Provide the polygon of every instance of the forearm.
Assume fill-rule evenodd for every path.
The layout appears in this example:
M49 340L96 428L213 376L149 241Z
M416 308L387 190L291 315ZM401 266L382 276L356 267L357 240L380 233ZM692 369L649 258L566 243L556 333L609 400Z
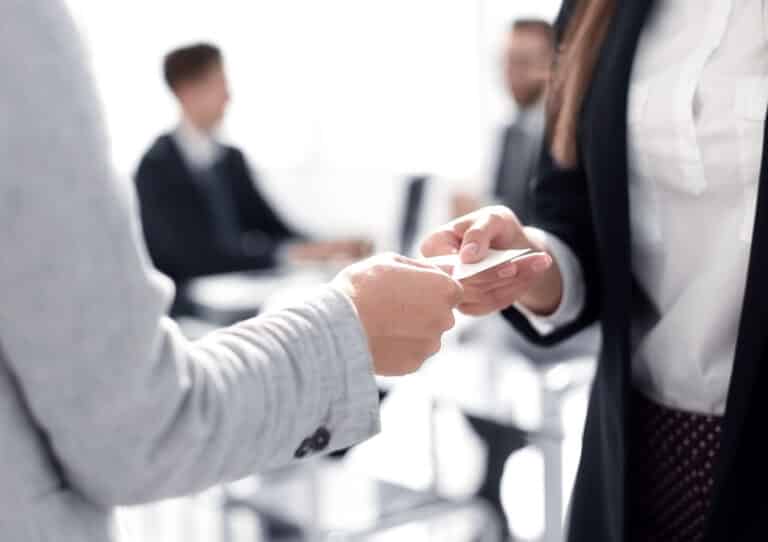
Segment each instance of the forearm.
M511 311L517 309L540 335L548 335L558 329L562 329L574 324L584 310L586 302L586 287L582 266L574 253L567 244L553 234L529 226L526 230L528 238L534 240L536 246L550 254L554 262L549 272L536 287L538 291L531 295L531 302L528 295L517 302L505 315L509 316ZM542 305L547 299L552 299L552 305ZM538 292L540 297L535 297Z
M44 434L64 483L98 504L124 504L180 494L290 461L300 444L323 426L331 432L331 447L346 446L376 432L378 400L365 336L350 302L332 289L293 309L241 324L191 344L166 316L173 286L149 265L134 204L132 187L112 174L107 143L87 72L82 65L72 26L62 11L59 18L37 16L42 2L30 2L22 25L14 3L0 12L9 29L25 28L14 34L13 47L0 48L0 70L19 75L0 87L0 116L17 129L0 133L0 163L9 169L0 188L0 213L5 219L0 242L7 256L0 268L0 319L4 357L39 433ZM46 142L46 160L39 160L40 141ZM56 89L57 100L51 100L50 89Z
M351 304L339 293L329 288L305 303L216 332L195 343L188 343L167 320L161 323L161 343L144 386L112 388L125 413L117 419L105 409L105 428L97 437L74 443L62 443L60 429L76 434L90 433L87 420L68 419L67 427L53 428L61 458L71 482L94 498L115 504L137 503L187 493L292 462L302 442L324 428L331 435L327 449L307 451L311 454L348 447L378 432L378 396L366 342ZM104 479L104 473L119 462L121 468Z
M366 338L351 302L330 288L304 304L217 332L196 343L188 342L164 315L172 289L167 280L153 273L142 261L138 248L127 234L130 224L119 224L108 216L95 216L102 228L79 224L76 230L98 232L69 242L72 233L60 224L56 236L39 235L39 230L27 228L27 217L14 216L15 235L2 239L15 258L0 271L0 286L5 294L0 313L4 334L4 349L36 420L48 437L68 484L101 504L125 504L178 495L289 462L303 441L325 427L332 435L329 449L349 446L377 432L377 395ZM108 244L109 258L100 257ZM52 244L63 241L58 251Z

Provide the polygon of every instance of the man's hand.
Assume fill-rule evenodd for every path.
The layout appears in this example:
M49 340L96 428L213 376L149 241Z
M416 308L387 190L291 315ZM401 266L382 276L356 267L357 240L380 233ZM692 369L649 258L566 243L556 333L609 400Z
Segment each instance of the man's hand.
M298 263L305 262L324 262L333 261L352 262L371 255L373 245L370 241L362 239L351 239L349 240L323 241L318 241L296 244L290 247L288 255L290 259Z
M468 315L483 315L507 308L518 301L534 312L542 315L551 314L559 306L562 295L562 281L559 269L548 253L532 255L489 270L463 281L464 295L459 310ZM502 205L484 208L459 218L430 234L423 242L421 248L423 254L428 257L459 253L463 263L473 263L484 260L490 248L500 249L529 248L543 253L545 247L529 236L512 211Z
M333 283L349 296L355 305L368 338L376 373L383 376L403 375L417 370L425 360L440 350L442 334L455 325L453 310L462 300L462 286L438 268L429 264L397 255L380 255L346 268Z

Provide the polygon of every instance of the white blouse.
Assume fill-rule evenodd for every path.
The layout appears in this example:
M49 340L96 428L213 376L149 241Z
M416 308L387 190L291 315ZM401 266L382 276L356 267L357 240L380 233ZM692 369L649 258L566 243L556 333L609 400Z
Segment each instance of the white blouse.
M667 406L700 413L722 414L725 408L746 281L763 144L763 133L768 99L768 2L764 0L659 0L641 36L631 81L628 115L629 175L633 270L659 316L644 324L635 344L632 367L635 386L651 398ZM565 293L562 307L549 319L531 318L539 329L563 325L582 307L584 284L572 253L550 236L550 248L564 271Z

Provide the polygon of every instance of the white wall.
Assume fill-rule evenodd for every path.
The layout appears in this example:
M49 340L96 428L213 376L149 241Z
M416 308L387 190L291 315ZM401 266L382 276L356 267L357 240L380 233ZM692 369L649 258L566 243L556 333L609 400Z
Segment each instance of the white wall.
M401 196L398 180L410 173L428 172L470 183L481 183L495 127L508 111L498 76L500 39L512 18L521 14L554 15L559 0L134 0L130 2L95 0L68 0L86 36L110 128L116 167L124 175L131 174L142 152L157 134L173 125L176 110L159 77L161 57L169 48L195 40L213 40L225 49L235 96L226 129L227 138L245 149L253 164L261 170L266 188L283 212L305 229L322 236L363 231L380 238L393 231Z

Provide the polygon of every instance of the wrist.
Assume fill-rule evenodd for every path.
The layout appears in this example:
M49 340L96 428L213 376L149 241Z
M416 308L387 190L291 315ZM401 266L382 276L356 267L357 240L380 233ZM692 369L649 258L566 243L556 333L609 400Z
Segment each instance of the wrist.
M371 337L372 324L368 319L369 311L367 311L363 305L364 304L358 288L346 274L343 272L333 281L332 285L335 289L343 294L349 301L352 306L369 342Z
M563 295L563 284L561 275L559 269L555 260L553 259L552 267L544 274L538 284L521 297L518 302L531 312L539 316L548 316L554 314L561 304Z

